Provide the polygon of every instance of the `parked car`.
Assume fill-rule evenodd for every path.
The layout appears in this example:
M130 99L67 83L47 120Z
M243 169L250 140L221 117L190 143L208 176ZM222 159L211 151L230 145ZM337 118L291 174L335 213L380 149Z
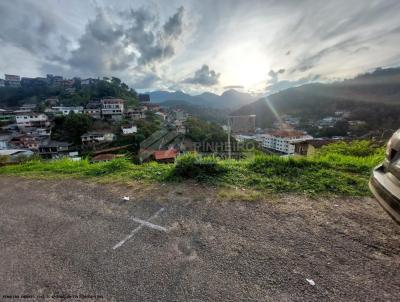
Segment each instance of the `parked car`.
M369 185L370 189L380 204L395 221L400 224L400 129L393 134L387 145L385 161L373 170Z

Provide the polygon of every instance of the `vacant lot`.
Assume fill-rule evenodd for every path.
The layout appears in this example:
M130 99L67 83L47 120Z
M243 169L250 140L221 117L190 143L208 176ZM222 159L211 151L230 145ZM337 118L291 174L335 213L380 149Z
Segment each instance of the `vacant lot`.
M291 195L265 198L257 202L221 201L215 189L193 184L159 184L103 185L75 180L43 181L1 176L0 181L0 295L28 295L49 297L53 295L96 295L104 297L104 301L342 301L400 301L400 227L394 223L371 198L317 200ZM129 201L122 201L123 196L131 197Z

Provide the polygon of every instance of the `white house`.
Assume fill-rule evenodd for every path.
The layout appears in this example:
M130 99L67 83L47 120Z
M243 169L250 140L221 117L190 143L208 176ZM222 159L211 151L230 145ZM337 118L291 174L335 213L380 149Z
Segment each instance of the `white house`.
M271 150L280 152L285 154L292 155L295 153L295 147L294 143L295 143L312 139L312 136L308 135L302 131L290 130L277 130L267 133L263 138L262 143L262 147Z
M121 126L121 128L123 135L125 135L137 133L137 126L135 125L132 125L128 126Z
M29 112L25 113L18 113L15 118L16 118L16 122L18 127L20 128L33 127L38 127L40 128L47 127L51 124L50 123L47 116L48 115Z
M83 111L83 107L79 106L70 107L64 106L56 106L51 108L57 113L61 113L63 115L67 115L72 112L75 113L82 113Z
M109 142L114 141L116 137L115 134L114 134L110 132L88 132L81 136L82 143L84 144L88 144L104 142Z

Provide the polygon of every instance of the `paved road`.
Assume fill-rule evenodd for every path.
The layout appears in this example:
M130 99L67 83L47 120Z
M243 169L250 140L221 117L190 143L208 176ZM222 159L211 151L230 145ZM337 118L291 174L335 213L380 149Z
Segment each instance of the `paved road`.
M400 301L400 227L393 223L372 199L341 199L315 200L291 196L275 198L262 202L215 202L213 189L190 185L166 186L147 186L136 184L130 186L102 185L73 180L63 181L43 181L4 177L0 178L0 299L11 301L6 295L28 295L48 297L55 295L70 295L103 296L105 301L348 301ZM89 301L90 299L69 298L65 301ZM122 202L122 196L130 196L130 201Z

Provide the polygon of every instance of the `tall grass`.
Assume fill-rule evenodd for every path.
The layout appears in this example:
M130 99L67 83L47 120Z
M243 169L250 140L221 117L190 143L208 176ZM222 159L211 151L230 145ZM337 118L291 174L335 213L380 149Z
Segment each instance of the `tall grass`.
M384 154L383 148L375 146L369 142L362 141L348 144L344 143L333 144L323 148L312 158L282 157L270 155L258 155L253 158L241 160L223 160L212 157L203 157L193 154L187 154L178 158L176 164L160 164L153 162L137 166L126 159L115 159L111 161L91 164L88 160L74 161L67 159L63 159L46 162L34 160L19 164L0 168L0 174L7 174L48 177L54 176L63 177L79 177L129 181L130 180L157 181L180 181L184 179L193 179L197 181L208 182L227 187L248 188L262 192L282 193L287 192L298 192L310 195L325 194L335 194L355 196L369 195L367 184L371 169L383 160Z

